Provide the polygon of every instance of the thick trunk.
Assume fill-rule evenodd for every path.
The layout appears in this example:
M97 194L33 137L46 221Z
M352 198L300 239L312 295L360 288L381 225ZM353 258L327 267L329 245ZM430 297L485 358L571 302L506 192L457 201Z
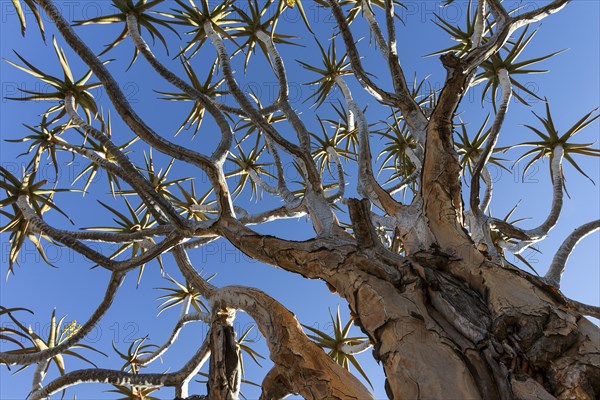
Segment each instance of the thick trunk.
M544 284L534 284L536 278L489 263L481 265L464 262L459 270L478 270L479 281L478 288L451 273L457 262L438 255L419 255L408 262L377 250L353 254L345 264L344 271L329 281L349 303L357 322L375 345L375 355L382 362L387 379L386 388L389 398L396 399L528 399L534 398L593 399L600 395L600 331L586 319L560 304L560 296L550 291L546 294ZM393 267L400 272L400 282L393 283L366 273L364 264L373 264L372 268Z
M353 239L334 238L295 242L282 242L270 237L262 237L245 228L227 238L249 255L311 278L323 279L347 301L355 321L369 337L374 346L374 354L382 363L387 379L386 388L390 399L527 399L535 398L592 399L600 395L600 330L575 311L555 288L547 285L543 280L512 267L495 264L476 248L465 234L440 242L438 229L433 246L403 257L383 247L371 223L368 201L349 200L348 204L353 228ZM297 365L289 363L285 379L274 371L267 381L270 394L297 373ZM459 251L449 252L446 246L453 241ZM305 393L307 398L331 398Z

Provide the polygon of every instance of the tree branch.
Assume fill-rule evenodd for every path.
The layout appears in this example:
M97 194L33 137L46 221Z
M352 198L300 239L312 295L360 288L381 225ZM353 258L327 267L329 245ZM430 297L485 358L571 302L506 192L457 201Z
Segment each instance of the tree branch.
M498 223L495 219L492 223L498 227L502 232L510 235L511 232L518 232L520 237L526 237L521 242L511 245L506 245L505 249L515 254L518 254L533 244L545 239L549 232L556 224L559 218L562 209L563 201L563 181L562 164L564 152L562 145L558 144L553 150L551 158L551 176L553 183L553 196L551 208L549 214L544 222L536 228L530 229L522 229L512 226L512 229L505 230L507 224Z
M355 345L343 344L339 346L338 350L345 354L350 355L352 355L359 354L367 350L372 347L372 346L369 340L365 340Z
M478 0L477 6L475 26L472 37L471 36L472 46L475 48L480 46L482 41L485 26L486 4L487 6L486 0ZM492 3L492 7L498 6L494 0ZM502 9L504 8L500 5L499 5Z
M373 175L372 166L372 156L370 148L369 133L369 127L363 112L354 100L348 87L342 77L338 76L334 80L342 92L349 111L353 113L356 119L359 140L358 151L359 176L357 180L357 190L360 195L367 198L387 213L391 215L396 215L402 209L402 205L395 200L391 196L386 190L382 188Z
M294 391L308 398L329 398L333 394L339 398L348 398L367 399L373 397L357 379L331 359L319 348L307 338L293 314L279 303L261 291L247 287L231 286L219 289L206 282L199 276L182 248L178 246L173 252L183 275L210 303L212 310L240 309L249 314L255 321L259 329L267 341L272 361L285 369L286 378L291 384Z
M428 121L420 108L406 90L406 92L397 94L393 94L385 91L380 88L371 80L363 69L359 54L356 47L354 38L346 20L340 4L335 0L327 0L329 4L345 44L348 55L351 62L353 72L365 90L377 99L384 102L397 105L402 112L414 135L424 141L424 135L421 134L427 125Z
M596 220L587 223L574 230L564 241L559 248L554 257L548 271L544 277L547 282L552 285L558 287L560 286L561 277L564 271L569 257L578 243L587 236L600 229L600 220Z
M105 314L111 306L116 294L125 274L121 272L113 272L105 292L103 299L86 323L79 328L76 332L65 341L54 347L39 352L26 354L12 354L5 352L0 352L0 363L9 365L22 364L20 365L31 364L47 360L63 352L77 343L85 337L96 325Z
M211 156L211 160L218 165L222 165L232 144L233 134L229 125L225 117L221 112L212 99L188 84L164 66L155 56L140 34L138 27L137 17L133 14L127 14L127 27L129 35L132 39L135 46L159 75L200 103L211 115L215 120L221 132L221 141Z
M95 152L83 146L79 146L68 143L59 137L52 136L52 142L71 152L76 153L88 159L108 173L120 178L125 182L135 189L142 200L155 219L160 222L166 223L166 217L152 198L159 198L164 204L164 198L157 193L152 186L150 186L151 196L147 195L145 190L134 182L136 180L131 178L132 174L127 174L123 169L116 164L105 159ZM167 226L173 229L171 225L160 225L164 227ZM167 202L167 208L172 206Z
M338 179L338 189L333 196L327 197L327 202L334 203L344 198L345 190L345 185L346 185L345 181L344 170L338 153L334 147L329 146L327 149L328 154L332 157L336 166Z
M185 325L191 322L201 321L206 323L210 323L210 315L202 312L196 312L198 313L186 314L181 316L173 329L171 334L165 343L150 354L137 360L137 364L141 366L145 366L151 363L163 355L177 339L180 332Z
M322 192L320 177L312 159L310 152L306 152L301 148L283 138L272 125L268 123L258 110L252 105L246 96L241 90L235 79L229 59L229 55L219 34L213 29L211 21L207 21L204 25L204 29L217 51L223 74L225 78L230 91L251 120L259 125L261 129L286 151L295 157L299 162L303 163L307 171L308 187L317 192Z
M553 150L551 161L551 176L553 184L553 198L550 213L544 222L536 228L524 231L526 234L533 239L545 237L548 233L557 223L563 204L563 177L562 164L564 152L562 145L557 145Z
M235 331L232 325L235 311L228 309L217 311L214 325L211 330L210 338L211 344L211 354L207 386L208 392L208 397L215 400L224 400L237 399L239 395L242 376L240 355L240 351L235 338Z
M375 37L376 42L385 60L390 61L390 52L389 43L385 39L379 26L376 20L370 4L367 0L360 0L361 4L360 6L364 17L367 21L370 28L371 32ZM388 13L386 10L386 14ZM386 4L387 7L387 1Z
M502 90L502 100L489 133L484 149L477 160L472 172L470 198L471 218L470 222L472 239L478 244L485 244L488 253L499 262L501 261L492 239L490 226L487 218L484 214L491 200L492 184L486 165L492 155L499 137L500 132L512 95L512 88L509 74L507 70L503 68L498 71L498 77ZM480 197L480 179L485 169L486 183L486 190L484 202L485 206L481 206Z
M177 232L172 232L161 242L151 247L139 255L126 260L117 262L92 249L78 240L70 236L68 232L57 229L49 225L33 211L26 195L20 195L17 201L17 205L23 214L24 218L37 230L43 232L56 241L63 244L88 258L104 268L114 272L120 271L125 272L144 264L150 261L180 242L182 238L181 234Z
M308 339L293 314L282 305L275 300L259 290L240 286L230 286L219 289L210 300L214 308L230 307L243 310L253 318L266 341L269 348L271 360L278 366L286 381L290 383L293 392L298 393L305 398L323 399L327 398L354 399L373 399L372 394L349 372L334 361L315 344Z
M499 50L505 43L513 32L523 26L539 21L563 8L570 0L555 0L544 6L532 11L524 13L512 19L498 0L489 0L492 12L496 20L497 31L484 44L471 50L464 59L464 64L467 71L471 71Z
M462 169L454 146L453 133L453 120L456 109L466 90L470 74L463 68L462 60L450 52L441 56L442 62L447 71L446 81L440 94L438 102L430 118L430 122L427 128L427 137L421 179L420 196L423 200L423 215L428 219L427 224L434 237L445 252L457 255L468 247L471 242L463 227L463 211L461 182L460 175ZM472 257L469 253L464 257Z
M200 276L193 266L185 250L182 246L176 246L173 250L173 255L180 271L186 280L188 282L199 290L200 294L207 299L213 295L217 289L216 287L205 280Z
M540 20L559 11L572 0L554 0L547 4L529 12L524 13L520 15L514 19L515 29L516 29L525 25L540 21Z
M482 213L486 213L490 205L493 193L493 183L492 178L488 169L487 166L484 166L481 173L484 182L486 186L484 197L481 202L480 208Z
M222 70L230 90L244 111L248 113L252 121L257 124L268 136L285 150L294 156L300 164L307 183L304 201L311 216L311 220L316 232L320 235L328 236L339 231L336 220L324 196L320 175L312 158L306 129L291 107L284 111L297 131L300 139L301 146L299 147L283 138L265 119L250 102L246 96L240 89L234 76L229 59L229 56L222 39L218 33L213 29L211 21L205 21L204 28L217 51ZM278 71L278 76L280 80L280 96L287 86L285 79L285 70L275 48L271 45L271 51L279 62ZM286 97L285 93L281 102L282 108L286 108Z
M90 68L103 85L110 100L123 120L135 134L158 151L182 161L190 163L204 170L214 187L222 212L228 214L232 212L229 195L223 174L211 159L203 155L176 144L160 136L155 132L135 113L118 84L102 62L98 58L87 46L74 31L68 22L64 18L51 0L37 0L38 3L54 23L68 44Z
M218 229L219 233L243 253L257 260L309 278L325 278L342 259L347 252L354 248L349 241L339 237L332 238L328 237L322 237L299 242L286 240L267 235L262 235L245 226L239 221L229 219L220 221Z
M279 81L279 97L278 102L284 114L296 132L299 140L300 146L305 152L310 153L310 135L304 124L295 111L294 111L289 102L289 89L285 67L277 49L270 36L261 30L256 33L257 38L266 46L268 53L273 60L275 65L277 77Z
M512 87L509 74L507 70L503 68L498 71L498 77L502 90L502 100L494 121L489 133L484 150L479 157L472 173L471 181L470 206L473 213L476 218L480 218L483 211L480 206L480 178L483 169L488 162L492 154L498 140L501 128L504 121L505 117L512 94Z
M276 146L268 136L265 136L265 141L271 153L276 167L277 173L277 183L278 193L284 200L289 207L294 208L298 207L300 205L301 199L297 198L288 188L285 180L285 176L281 159L279 155L279 152Z
M33 374L32 382L32 386L31 390L32 392L40 389L43 387L43 380L46 374L46 368L48 367L50 360L48 359L44 359L39 361L37 366Z
M158 225L158 226L129 233L120 233L91 231L74 231L60 230L75 239L89 241L112 243L124 243L140 241L153 236L164 235L174 232L175 228L170 225ZM43 233L40 229L38 232Z
M84 383L98 383L122 386L163 387L163 386L172 387L180 385L186 379L191 375L195 374L207 360L210 354L207 341L205 340L202 345L190 360L178 371L174 373L160 374L136 374L113 370L103 369L84 369L71 372L61 376L50 383L43 388L30 394L30 400L41 400L45 399L51 395L72 386Z
M586 304L570 299L565 299L567 300L567 304L571 309L575 310L583 315L590 316L600 320L600 307Z
M73 94L69 93L66 97L64 103L67 113L73 122L100 143L117 161L123 170L125 179L123 179L139 191L143 200L149 203L148 208L157 216L157 220L164 223L167 218L177 226L184 227L185 224L181 217L169 202L168 202L160 195L156 191L148 181L118 147L106 135L85 122L77 113L75 107L75 99ZM107 169L107 172L111 170Z
M27 195L20 195L17 201L17 205L21 211L25 219L38 231L44 232L46 234L54 240L65 245L81 254L105 268L112 271L116 271L116 262L108 258L79 241L75 239L65 232L61 230L52 227L45 222L38 216L30 205L29 200Z
M293 390L289 382L287 382L283 372L283 368L275 364L264 377L261 386L262 390L259 400L284 400L288 395L292 394Z

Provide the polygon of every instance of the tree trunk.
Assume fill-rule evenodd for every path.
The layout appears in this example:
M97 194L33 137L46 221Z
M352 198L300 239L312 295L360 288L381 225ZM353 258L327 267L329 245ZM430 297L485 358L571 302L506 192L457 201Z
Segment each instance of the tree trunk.
M337 238L287 242L271 237L263 237L243 227L226 237L249 256L310 278L322 279L348 301L352 317L374 344L374 357L384 365L387 395L392 399L594 399L600 396L600 330L572 308L555 287L550 286L541 279L509 265L495 264L465 235L457 235L441 244L438 240L428 248L403 256L383 247L370 221L368 201L350 199L348 203L354 236L350 240ZM448 245L453 240L457 250Z
M386 376L386 392L391 399L596 399L600 394L600 352L598 328L561 302L561 296L536 278L515 269L486 261L482 263L466 260L454 260L447 256L430 252L419 253L408 259L396 256L384 249L376 248L350 254L337 274L328 281L349 303L355 321L370 338L375 347L374 355L383 365ZM364 271L393 269L399 272L398 280L383 279ZM454 271L473 271L469 282Z
M210 334L211 348L211 353L209 374L207 387L209 398L213 400L235 400L239 399L239 395L241 379L241 370L239 350L236 341L234 328L229 323L223 324L214 323Z

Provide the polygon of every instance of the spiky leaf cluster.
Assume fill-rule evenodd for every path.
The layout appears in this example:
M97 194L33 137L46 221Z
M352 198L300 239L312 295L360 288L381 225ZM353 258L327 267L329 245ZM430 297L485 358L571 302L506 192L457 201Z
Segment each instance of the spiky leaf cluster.
M186 281L185 285L181 283L169 276L166 276L168 280L176 286L174 287L160 287L156 289L167 292L168 293L157 298L162 301L159 307L159 315L163 312L184 302L189 300L189 304L198 312L208 312L209 308L203 300L201 295L198 290ZM206 281L210 281L214 276L207 277Z
M53 46L62 70L63 78L53 76L45 73L36 67L15 51L16 55L25 66L20 65L11 61L7 60L9 64L35 77L50 86L53 90L46 92L40 92L24 89L18 89L27 95L20 97L7 97L11 100L22 101L54 100L60 103L47 109L42 115L47 118L53 114L57 113L48 123L53 123L63 117L66 113L64 102L67 95L72 94L75 100L76 106L81 106L87 117L88 122L97 115L98 109L94 97L89 90L100 86L100 83L87 83L92 75L91 69L80 79L75 80L64 52L58 45L55 38L53 36Z
M369 339L365 337L350 337L349 335L353 320L349 320L346 324L343 324L340 316L339 307L335 318L330 309L330 315L333 332L332 336L318 329L305 325L302 326L313 334L306 334L310 338L320 347L327 351L329 356L340 365L349 371L349 365L352 364L364 379L373 387L367 375L354 355L344 353L341 349L343 345L356 345Z
M550 109L549 103L546 102L545 108L546 116L542 117L533 112L535 116L542 125L541 129L535 127L530 125L524 125L530 130L534 132L541 140L535 141L528 141L511 147L511 148L522 147L532 147L516 160L515 164L531 156L523 171L523 176L534 162L545 157L551 157L555 148L560 145L563 149L564 153L564 157L577 171L587 178L591 179L573 158L573 155L579 155L596 157L600 157L600 149L593 148L594 143L572 143L572 138L579 132L599 118L600 114L593 116L598 109L597 107L582 117L570 127L565 132L561 134L555 125Z
M167 43L164 37L157 27L158 26L166 28L178 35L177 31L171 27L167 21L156 16L161 14L150 10L165 0L112 0L112 6L119 11L113 14L97 17L86 20L75 21L74 26L80 26L94 24L109 24L120 23L125 25L122 30L114 41L108 44L99 55L99 57L115 47L129 36L128 29L126 23L128 15L134 15L137 22L137 27L140 32L142 28L145 28L151 36L154 42L157 37L163 45L168 55L169 49ZM134 54L128 68L131 67L137 58L139 52L137 48L134 48Z
M121 233L132 233L148 229L154 226L155 222L149 212L141 207L135 208L129 202L126 197L122 197L127 210L126 212L122 212L100 201L97 201L114 216L112 220L117 226L101 226L84 228L85 230ZM134 257L142 253L155 244L154 238L146 237L145 238L123 243L113 253L109 258L116 258L127 250L131 249L130 257ZM140 283L146 264L142 264L139 269L137 284ZM162 271L163 267L162 257L157 255L157 259Z
M536 69L528 68L533 65L552 57L562 52L562 50L554 52L535 58L520 61L516 61L536 34L536 29L528 35L528 30L529 26L527 26L515 41L509 41L503 48L481 64L482 71L476 76L474 84L481 82L486 82L482 91L481 101L483 102L487 93L491 90L491 98L494 109L496 109L496 99L500 83L498 71L504 69L508 72L511 84L519 90L513 91L515 98L525 105L530 105L525 99L525 94L542 101L540 96L525 85L516 80L516 76L521 75L528 75L548 72L548 70Z
M210 98L215 98L224 95L227 91L218 89L224 81L224 77L214 81L214 77L217 64L217 59L213 62L206 79L202 82L196 74L188 59L182 55L180 59L192 87L196 90ZM205 112L204 106L186 92L168 92L156 91L160 94L167 96L160 99L172 101L192 101L193 105L188 115L178 129L176 135L184 129L193 129L192 137L193 139L201 126Z
M17 201L22 194L27 196L35 214L40 217L49 210L56 210L70 221L69 217L54 203L53 198L56 193L63 192L73 192L73 189L45 188L46 180L36 181L36 172L23 172L22 179L18 178L5 168L0 165L0 189L4 191L4 196L0 201L0 214L7 218L8 222L0 228L0 233L10 233L9 238L10 247L9 256L9 266L7 274L13 273L13 266L17 262L19 253L27 238L32 242L40 255L47 264L53 266L46 255L40 238L52 242L47 236L31 229L30 222L26 219L21 210L17 205Z
M334 86L336 77L347 75L352 73L346 53L338 58L336 50L335 40L332 40L327 52L317 40L317 42L321 55L322 66L320 68L306 62L298 61L304 68L319 75L319 78L308 83L308 85L313 85L317 87L315 91L307 100L314 97L316 106L320 107L327 98Z
M81 328L75 320L66 325L64 322L66 317L64 316L57 321L56 314L56 310L52 310L48 331L48 335L44 338L39 335L30 327L26 327L9 312L4 309L8 316L21 331L20 336L27 339L31 346L9 351L8 354L28 354L40 352L60 345ZM64 375L66 371L64 356L70 356L81 360L97 368L96 364L91 361L86 357L78 353L75 349L87 349L102 355L107 356L106 354L88 345L81 343L72 345L69 349L51 357L43 373L47 372L52 364L56 366L61 376ZM25 365L14 372L17 373L29 367L29 365Z

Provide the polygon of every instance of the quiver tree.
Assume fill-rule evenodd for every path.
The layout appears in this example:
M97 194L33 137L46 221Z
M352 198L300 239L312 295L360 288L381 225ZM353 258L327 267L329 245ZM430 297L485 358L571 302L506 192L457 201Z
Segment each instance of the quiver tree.
M593 399L600 396L600 348L598 328L583 316L600 317L600 309L566 298L559 289L561 276L576 243L600 227L597 219L578 228L559 247L544 277L508 262L546 237L559 220L565 191L565 160L582 174L579 157L599 155L594 145L574 142L575 135L599 118L596 110L575 117L567 130L553 120L549 102L523 85L522 75L541 71L529 68L558 53L523 60L522 52L534 37L533 25L568 6L566 0L554 0L525 11L508 9L499 0L480 0L469 5L465 30L439 17L436 23L459 43L436 53L446 75L439 91L426 81L409 85L397 51L398 12L405 6L397 1L315 1L335 19L334 31L313 26L301 0L258 2L113 1L115 13L84 20L68 21L51 0L14 1L24 33L26 21L21 6L47 15L46 31L37 17L41 32L50 33L62 76L50 75L18 53L9 63L53 87L50 92L28 91L16 100L43 100L48 106L39 124L28 122L29 135L13 141L25 141L30 160L20 176L2 167L2 214L9 220L1 229L10 242L9 273L13 272L24 242L31 240L45 259L43 242L57 243L83 255L111 276L103 298L87 322L62 333L57 327L46 341L18 321L26 316L21 308L2 308L2 315L17 323L17 328L2 328L2 339L24 338L33 344L27 348L14 339L14 349L2 348L0 362L8 366L35 366L29 399L43 399L74 385L102 383L127 398L151 398L159 387L174 387L177 399L205 395L211 399L238 399L243 378L243 358L259 356L241 340L233 325L238 311L247 312L266 341L272 366L263 379L261 399L278 399L294 393L309 399L372 399L369 388L349 372L350 366L370 380L353 356L370 348L385 373L385 393L393 399ZM163 345L153 347L140 338L126 350L114 347L125 363L120 371L100 368L64 371L63 355L71 355L111 306L125 276L137 272L137 281L152 262L175 286L166 289L161 308L182 307L179 319ZM349 337L350 325L333 316L334 338L315 328L304 330L292 312L261 290L244 286L216 286L201 275L190 255L213 241L226 241L251 258L326 285L348 302L351 318L367 337ZM489 166L503 166L515 146L528 149L516 160L528 167L547 158L553 191L549 215L538 227L524 228L492 215L493 181ZM181 125L165 116L181 136L176 139L152 128L129 102L104 55L127 41L134 47L131 63L146 63L173 88L158 93L190 111ZM86 160L84 194L94 190L89 184L97 170L108 175L110 192L99 208L112 215L100 227L73 229L50 214L69 215L64 190L37 177L44 155L56 169L62 156ZM284 47L300 43L314 48L312 59L298 62L315 89L309 99L315 104L301 113L291 99L289 65L295 62L282 56ZM511 147L497 147L509 108L530 98L545 102L545 115L538 112L526 126L535 140L515 140ZM167 352L187 323L202 321L210 328L192 346L188 359L164 373L145 373L143 369ZM467 93L478 86L494 100L485 122L474 136L459 105ZM241 83L259 61L277 80L277 98L270 104ZM75 25L118 24L118 37L98 54L82 40ZM312 237L299 242L263 233L271 221L302 218L312 226ZM387 66L375 77L359 50L368 45L358 42L361 19L371 37L370 57ZM189 385L205 363L209 366L204 393L192 393ZM90 71L75 79L66 55L78 56ZM120 117L132 135L113 130L106 108ZM281 27L284 14L298 9L303 23ZM172 57L157 56L147 37L158 38ZM101 107L89 91L100 86L108 101ZM51 361L61 366L59 378L45 378ZM380 108L381 119L369 118L372 108ZM207 80L198 72L201 65L210 67ZM191 127L198 141L182 137ZM144 159L135 156L133 149L143 149ZM297 172L294 180L287 175L290 166ZM255 205L247 199L270 198ZM369 94L371 108L361 101Z

